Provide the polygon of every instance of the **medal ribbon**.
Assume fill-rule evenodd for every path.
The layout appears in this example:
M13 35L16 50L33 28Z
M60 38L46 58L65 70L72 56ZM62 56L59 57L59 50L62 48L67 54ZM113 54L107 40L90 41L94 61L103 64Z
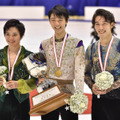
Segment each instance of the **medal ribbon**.
M59 62L58 59L56 50L55 41L55 34L53 37L53 46L55 58L56 62L56 66L59 67L61 67L61 64L64 50L66 41L68 36L68 34L66 33L64 38L61 50L60 55Z
M107 61L110 50L114 39L113 35L112 38L109 44L105 58L104 62L104 66L103 66L101 57L100 46L100 40L98 43L98 49L99 61L101 69L101 71L105 71L107 65Z
M14 66L16 63L18 58L21 51L21 46L14 61L11 72L10 71L10 66L9 53L9 48L7 52L8 57L8 61L9 73L9 79L7 80L12 80L14 71Z

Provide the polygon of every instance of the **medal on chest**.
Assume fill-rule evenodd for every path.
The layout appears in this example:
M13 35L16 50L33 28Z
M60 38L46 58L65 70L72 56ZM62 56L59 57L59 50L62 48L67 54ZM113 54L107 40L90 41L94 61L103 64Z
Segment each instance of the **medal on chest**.
M9 75L8 78L9 76L8 80L12 80L14 72L14 66L16 63L18 58L21 51L21 46L14 61L13 65L11 67L10 65L9 52L9 48L7 52L8 62L9 71Z
M105 57L104 63L103 65L101 56L100 47L100 40L98 43L98 51L99 61L102 73L104 71L105 71L107 65L107 61L110 50L114 39L114 38L113 36L109 44Z
M114 38L113 36L109 44L105 57L104 63L103 65L101 56L100 47L100 40L98 43L98 52L100 67L102 72L97 74L95 77L95 82L98 88L103 89L104 88L105 89L109 89L107 88L111 87L112 83L113 85L114 78L112 74L109 72L104 70L106 70L108 56L113 42ZM97 98L100 98L100 94L99 95L98 93Z
M56 71L55 70L55 74L58 78L59 77L63 74L62 73L59 67L58 67Z
M65 46L66 41L68 36L67 32L66 34L63 41L61 50L60 54L59 61L58 60L56 49L55 42L55 36L53 36L53 47L55 58L56 65L57 67L57 71L56 69L55 74L58 78L59 77L62 75L61 66L62 59Z

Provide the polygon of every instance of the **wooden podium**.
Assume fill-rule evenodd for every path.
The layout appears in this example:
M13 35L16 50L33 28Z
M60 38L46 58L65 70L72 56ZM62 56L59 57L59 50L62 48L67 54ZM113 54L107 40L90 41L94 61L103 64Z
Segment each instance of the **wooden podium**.
M66 104L64 100L67 98L69 98L72 94L63 87L65 86L63 86L56 85L52 87L32 97L32 103L33 107L30 111L29 114L40 115L44 115L62 106Z

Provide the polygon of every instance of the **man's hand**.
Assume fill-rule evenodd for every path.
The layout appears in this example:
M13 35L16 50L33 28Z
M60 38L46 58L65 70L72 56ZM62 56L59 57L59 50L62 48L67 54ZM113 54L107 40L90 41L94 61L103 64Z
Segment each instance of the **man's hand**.
M106 90L101 90L95 85L97 84L93 84L92 88L92 92L96 95L99 95L106 94Z
M2 75L0 78L0 86L2 86L4 81L4 77Z
M9 90L18 88L18 81L11 80L5 83L5 84L8 89Z
M42 76L40 76L39 75L38 80L37 86L39 86L39 84L41 84L44 80L45 79L40 77Z

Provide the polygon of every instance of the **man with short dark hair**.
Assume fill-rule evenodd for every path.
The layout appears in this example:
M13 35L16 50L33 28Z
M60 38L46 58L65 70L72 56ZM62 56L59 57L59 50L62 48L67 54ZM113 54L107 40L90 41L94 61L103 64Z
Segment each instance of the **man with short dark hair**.
M57 5L51 9L48 14L49 18L49 21L55 33L52 37L46 40L42 41L41 45L40 46L40 51L43 49L46 55L46 56L48 71L48 76L53 79L61 81L62 84L72 93L74 93L75 89L73 84L73 80L75 79L76 89L80 88L82 92L83 91L84 83L84 79L85 59L85 54L84 50L83 41L73 37L65 31L69 18L69 14L66 8L60 5ZM42 115L42 120L57 120L59 119L59 115L61 115L62 120L78 120L78 114L75 114L73 113L69 110L65 110L66 105L59 108L54 111L43 116Z

